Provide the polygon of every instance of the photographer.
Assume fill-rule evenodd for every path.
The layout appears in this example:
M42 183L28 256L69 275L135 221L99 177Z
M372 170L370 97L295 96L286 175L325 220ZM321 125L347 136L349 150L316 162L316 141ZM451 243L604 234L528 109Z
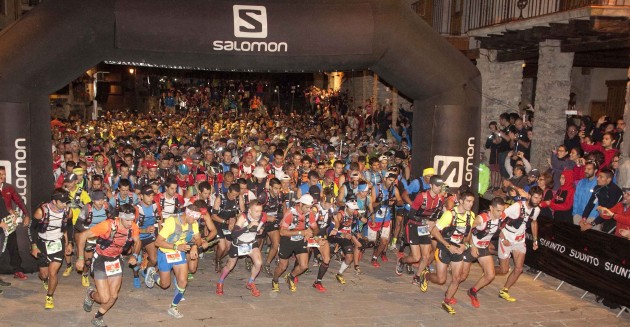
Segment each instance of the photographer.
M507 144L504 143L496 121L491 121L488 127L490 130L490 134L486 140L485 148L490 150L489 166L491 173L491 185L494 190L499 189L501 185L501 177L499 159L499 154L507 150Z

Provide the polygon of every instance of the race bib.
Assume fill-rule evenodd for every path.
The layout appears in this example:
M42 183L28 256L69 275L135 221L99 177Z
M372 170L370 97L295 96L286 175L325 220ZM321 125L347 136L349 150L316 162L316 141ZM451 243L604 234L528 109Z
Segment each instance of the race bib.
M167 262L168 263L177 263L181 261L182 261L181 252L177 251L173 253L167 253L165 254Z
M249 255L252 251L253 247L253 243L245 243L247 244L238 245L238 256L242 256Z
M7 236L14 232L16 229L18 224L17 223L17 217L14 215L10 215L2 219L8 226L4 231L5 236Z
M320 246L318 241L313 238L311 238L307 240L307 247L310 248L319 248Z
M454 233L451 237L451 242L455 244L459 244L461 243L463 239L463 235L461 234L456 234Z
M525 236L524 232L523 234L520 234L516 235L515 240L515 242L520 242L524 240Z
M489 246L490 242L491 241L485 240L480 240L476 242L476 246L480 248L487 248Z
M115 275L120 274L122 273L122 269L121 264L119 259L114 260L116 261L106 261L104 262L105 266L105 271L107 276L111 276Z
M223 235L231 235L231 231L228 229L222 229Z
M429 231L429 227L427 226L419 226L417 227L418 235L421 236L426 236L430 234Z
M56 253L62 250L62 242L59 238L59 240L53 241L47 241L46 244L46 248L47 254L51 254Z

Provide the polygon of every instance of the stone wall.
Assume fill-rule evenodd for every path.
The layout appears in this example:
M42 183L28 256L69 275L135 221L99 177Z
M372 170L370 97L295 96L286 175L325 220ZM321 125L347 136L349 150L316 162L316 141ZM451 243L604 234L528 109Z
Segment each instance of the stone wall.
M531 163L533 167L543 170L548 167L547 160L550 156L551 148L562 143L566 126L566 117L565 112L567 108L571 86L571 76L574 53L561 53L559 40L547 40L540 43L538 70L536 88L536 106L534 128L534 137L531 147Z
M591 91L592 73L591 75L592 68L580 67L573 67L571 74L571 92L576 94L576 104L575 109L581 112L585 115L589 115L591 110L590 108L591 100Z
M488 136L488 124L492 121L498 121L500 113L507 112L517 112L519 103L521 99L523 61L501 62L496 62L496 51L492 50L480 49L480 56L477 62L477 67L481 73L482 81L482 87L481 122L480 126L481 130L481 136L485 143L484 136Z
M349 96L353 98L355 106L363 105L366 99L376 99L378 104L387 105L397 102L398 107L402 106L403 108L408 109L412 103L399 93L392 87L387 85L379 79L375 82L374 73L367 71L360 72L345 72L344 80L340 90L344 91L348 90Z

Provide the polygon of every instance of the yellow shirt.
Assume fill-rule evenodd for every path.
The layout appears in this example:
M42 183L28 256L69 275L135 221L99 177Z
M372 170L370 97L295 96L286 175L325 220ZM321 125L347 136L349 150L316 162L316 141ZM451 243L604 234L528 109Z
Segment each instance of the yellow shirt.
M186 236L188 233L190 227L193 235L199 234L199 226L197 221L192 224L182 224L177 216L172 216L167 218L166 218L158 234L168 240L170 236L176 233L177 225L180 224L181 228L181 232L179 236L175 241L174 244L178 245L186 244ZM166 248L160 247L160 250L165 253L173 253L176 251L171 248Z
M79 199L82 204L85 205L91 202L91 199L87 191L87 190L84 189L81 194ZM71 210L73 215L72 219L73 225L77 223L76 222L80 214L81 210L81 208L72 208ZM79 186L74 190L69 192L70 199L73 201L78 190L79 190Z
M476 215L472 212L466 213L461 214L457 212L457 207L452 210L456 213L457 218L454 226L461 227L457 229L460 229L466 226L467 215L469 221L467 225L472 226ZM449 226L453 224L453 219L452 215L451 210L446 210L437 221L436 225L440 231Z

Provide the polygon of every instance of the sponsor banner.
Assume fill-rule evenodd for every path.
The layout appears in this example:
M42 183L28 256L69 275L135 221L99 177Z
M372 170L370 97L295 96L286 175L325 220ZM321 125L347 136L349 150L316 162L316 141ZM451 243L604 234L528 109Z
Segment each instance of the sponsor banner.
M532 235L528 233L526 264L554 277L594 294L601 296L623 306L630 307L630 293L627 288L630 283L630 241L613 235L595 231L581 232L578 226L569 224L556 222L549 218L539 217L538 222L539 249L533 252L532 245Z
M4 166L6 173L6 182L13 185L23 200L26 206L29 207L30 191L29 185L30 175L30 167L29 138L30 133L29 108L27 104L19 103L4 103L0 102L0 115L6 119L0 119L0 166Z
M467 122L468 116L461 114L466 110L461 106L450 105L446 106L438 106L435 110L435 117L433 127L434 139L434 144L432 148L433 167L438 175L441 175L447 185L452 188L457 188L463 185L471 186L474 191L477 187L478 165L477 141L475 136L478 132L477 125L471 122ZM467 112L473 112L470 108Z
M331 4L319 3L264 3L257 5L220 1L212 1L212 10L208 10L207 1L190 0L173 5L172 1L164 1L157 0L151 2L151 11L147 11L145 2L118 1L116 5L116 44L117 48L156 51L160 52L267 55L361 55L372 54L373 50L374 25L371 5L364 3ZM147 33L147 26L160 26L155 32ZM208 66L214 67L211 59Z

